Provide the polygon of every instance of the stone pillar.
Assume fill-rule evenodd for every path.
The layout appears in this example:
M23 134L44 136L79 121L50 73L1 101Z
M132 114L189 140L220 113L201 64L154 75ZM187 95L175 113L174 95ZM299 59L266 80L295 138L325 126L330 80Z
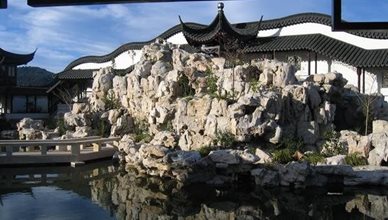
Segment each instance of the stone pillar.
M94 152L98 152L102 150L101 149L102 142L96 142L98 143L93 143L93 150Z
M71 154L73 158L73 161L79 161L80 151L80 144L75 144L71 145Z
M57 145L55 149L55 150L60 151L67 151L67 146L61 145Z
M41 151L41 155L47 155L47 146L43 145L41 146L40 147Z
M11 146L6 146L6 153L7 157L11 157L13 152L13 147Z

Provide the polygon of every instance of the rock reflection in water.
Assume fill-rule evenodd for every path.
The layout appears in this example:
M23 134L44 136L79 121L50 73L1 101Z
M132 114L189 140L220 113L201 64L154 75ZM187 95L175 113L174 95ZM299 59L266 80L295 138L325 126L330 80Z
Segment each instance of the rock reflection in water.
M327 189L291 190L283 188L269 189L256 188L242 187L236 186L225 188L216 188L204 185L198 185L184 186L171 180L167 180L153 177L140 177L133 172L119 174L114 177L90 181L92 200L115 215L117 219L175 219L179 216L179 219L312 219L383 219L388 218L388 189L376 189L370 190L366 189L346 188L337 193L330 193Z

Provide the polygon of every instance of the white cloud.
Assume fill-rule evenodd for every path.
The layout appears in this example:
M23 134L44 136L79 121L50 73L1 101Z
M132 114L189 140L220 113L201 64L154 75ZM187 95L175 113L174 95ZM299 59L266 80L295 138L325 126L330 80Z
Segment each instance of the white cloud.
M171 27L179 23L178 15L182 16L183 20L187 22L209 23L217 13L217 2L191 2L123 4L91 6L35 8L28 7L23 1L9 1L9 8L0 14L0 20L4 21L0 26L0 42L5 42L1 47L7 50L23 53L28 53L38 48L35 58L29 65L38 65L49 70L57 72L61 70L74 59L87 55L101 55L109 53L124 43L135 41L147 41L155 37ZM330 9L330 0L290 0L243 0L225 2L225 12L231 22L238 22L258 20L262 14L266 18L279 17L305 10L324 11Z

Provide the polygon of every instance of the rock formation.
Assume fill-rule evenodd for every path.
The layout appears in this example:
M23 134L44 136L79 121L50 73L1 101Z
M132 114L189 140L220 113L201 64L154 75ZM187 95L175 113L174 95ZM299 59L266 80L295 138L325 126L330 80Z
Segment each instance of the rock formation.
M215 170L223 170L227 173L249 172L265 183L278 180L280 185L304 185L311 173L309 166L303 163L294 163L272 170L264 170L257 168L257 164L273 162L271 153L265 151L263 146L292 146L297 139L303 144L303 149L298 149L298 159L302 159L306 153L316 152L335 157L325 159L319 163L336 164L344 164L346 160L345 156L335 156L339 154L359 155L368 159L370 164L381 165L388 160L388 135L385 131L385 119L388 119L388 104L383 101L383 97L363 95L346 85L347 81L338 73L317 74L309 76L305 81L298 81L295 77L295 68L291 65L273 60L246 60L241 64L228 68L224 66L226 60L199 53L190 53L161 39L142 48L143 55L132 71L120 76L115 74L113 68L104 68L94 73L93 92L88 103L74 104L72 112L65 114L65 122L67 127L74 132L73 136L81 137L93 134L119 136L123 138L117 143L121 158L141 172L156 176L167 176L182 180L197 181L199 177L194 175L196 171L209 167L200 179L214 183L221 182L234 177L230 175L214 178ZM383 122L374 121L373 134L364 136L350 130L356 127L368 129L360 118L363 113L362 101L369 97L373 97L369 113L370 121L380 118ZM335 133L335 129L344 131ZM335 134L328 137L324 134Z

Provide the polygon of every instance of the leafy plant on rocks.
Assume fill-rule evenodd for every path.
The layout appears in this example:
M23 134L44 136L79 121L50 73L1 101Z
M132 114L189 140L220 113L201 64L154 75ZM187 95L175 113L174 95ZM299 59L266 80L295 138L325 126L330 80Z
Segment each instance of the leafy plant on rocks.
M200 152L201 157L205 157L205 156L209 155L209 153L214 149L210 146L204 146L198 149L199 154Z
M254 93L258 92L261 84L258 79L252 79L249 83L250 88Z
M159 125L159 129L162 131L167 131L174 132L174 126L173 128L172 120L168 120L162 124Z
M290 149L290 150L295 152L296 151L301 151L304 145L303 140L302 140L298 138L289 137L286 137L282 138L279 144L277 144L276 148L281 149Z
M212 95L216 95L218 91L217 80L218 82L218 77L208 68L205 73L206 77L207 86L207 90L208 94Z
M359 166L368 165L366 158L361 155L359 154L361 153L355 152L357 153L352 153L345 156L345 160L346 164L353 166Z
M236 141L235 137L232 133L228 132L217 132L216 137L214 141L215 145L219 145L223 147L224 148L232 148Z
M195 90L191 87L189 79L185 74L181 74L178 80L178 86L181 92L181 96L184 97L194 96L195 94Z
M343 145L339 140L339 133L333 130L327 130L323 135L325 142L323 145L323 147L322 154L327 157L343 154L346 154L346 150Z
M315 165L319 163L323 163L325 161L325 157L322 154L315 152L307 154L304 155L303 159L311 164L314 164Z
M147 122L145 121L139 120L135 120L134 125L134 130L133 128L134 134L134 140L135 142L139 142L143 141L147 143L149 143L152 139L152 135L149 133L148 128L149 126Z
M110 134L110 126L108 122L104 120L99 120L97 126L98 135L102 137L108 137Z
M62 118L58 118L57 122L56 123L58 129L59 135L64 135L66 133L66 129L64 119Z
M113 93L109 93L105 95L102 99L102 100L105 104L105 108L106 110L119 109L121 107L120 100L116 98L114 94Z
M282 149L273 151L272 153L273 159L272 157L274 163L275 162L282 164L286 164L292 161L294 161L293 155L294 153L291 149L285 148L287 149Z

